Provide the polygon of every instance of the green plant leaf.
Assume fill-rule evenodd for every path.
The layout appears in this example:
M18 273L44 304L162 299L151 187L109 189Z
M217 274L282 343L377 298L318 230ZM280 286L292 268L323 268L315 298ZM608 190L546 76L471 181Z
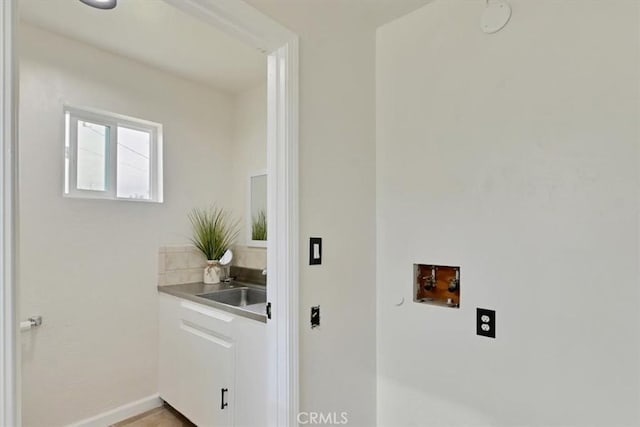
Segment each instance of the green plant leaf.
M264 211L260 210L258 214L252 218L252 240L267 241L267 226L266 215Z
M199 249L208 260L219 260L222 256L234 243L239 233L239 220L233 220L225 210L214 205L208 208L195 208L190 212L188 216L192 226L193 235L191 240L195 247Z

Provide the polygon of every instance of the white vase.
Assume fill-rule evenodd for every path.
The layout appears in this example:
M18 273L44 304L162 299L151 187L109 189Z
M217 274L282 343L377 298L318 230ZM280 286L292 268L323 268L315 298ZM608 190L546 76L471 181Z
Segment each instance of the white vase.
M206 284L216 284L220 283L220 275L221 269L220 271L219 261L215 260L208 260L207 265L204 270L204 274L203 281Z

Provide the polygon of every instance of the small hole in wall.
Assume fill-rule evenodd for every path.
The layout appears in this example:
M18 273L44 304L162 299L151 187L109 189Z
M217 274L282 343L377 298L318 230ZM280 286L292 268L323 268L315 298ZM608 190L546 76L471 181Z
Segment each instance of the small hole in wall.
M461 299L460 286L460 266L448 266L429 264L414 264L414 302L453 308L459 308Z

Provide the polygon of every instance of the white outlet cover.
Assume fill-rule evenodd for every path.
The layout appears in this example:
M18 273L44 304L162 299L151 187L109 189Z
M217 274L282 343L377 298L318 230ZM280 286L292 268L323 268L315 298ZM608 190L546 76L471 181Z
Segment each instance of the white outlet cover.
M500 31L509 22L511 15L511 8L509 4L501 0L489 0L481 19L481 28L485 33L490 34Z

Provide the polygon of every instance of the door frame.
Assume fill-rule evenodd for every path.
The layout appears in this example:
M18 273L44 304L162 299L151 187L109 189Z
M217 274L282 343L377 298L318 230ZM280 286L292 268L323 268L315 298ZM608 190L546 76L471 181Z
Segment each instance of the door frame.
M17 63L15 59L14 36L16 17L16 6L13 0L0 2L0 172L0 220L1 224L0 235L0 309L2 313L0 317L0 426L20 426L20 412L19 373L20 365L18 340L17 297L16 275L17 187Z
M298 364L299 344L298 329L299 231L298 208L298 36L256 9L241 0L163 0L168 3L208 23L255 48L268 56L267 98L268 102L267 124L268 218L268 297L272 305L272 320L267 322L269 367L268 414L268 425L273 427L296 426L299 401ZM2 384L0 390L0 425L20 426L20 390L16 268L17 198L17 105L18 77L15 56L15 37L17 0L0 1L0 80L2 87L0 94L0 169L0 188L2 232L0 236L0 294L2 310L0 317L0 375Z

